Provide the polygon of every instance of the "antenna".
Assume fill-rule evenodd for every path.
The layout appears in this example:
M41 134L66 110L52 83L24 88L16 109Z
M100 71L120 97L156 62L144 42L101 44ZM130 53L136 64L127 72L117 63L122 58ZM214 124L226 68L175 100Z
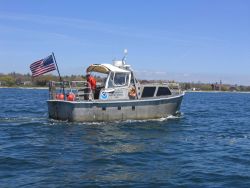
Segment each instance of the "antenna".
M127 57L128 51L127 49L124 49L124 57L122 59L123 64L125 65L126 55Z

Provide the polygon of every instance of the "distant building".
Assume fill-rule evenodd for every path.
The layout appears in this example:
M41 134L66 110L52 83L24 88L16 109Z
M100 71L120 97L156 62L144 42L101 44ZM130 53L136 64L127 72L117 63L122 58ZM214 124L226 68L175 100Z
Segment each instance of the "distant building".
M215 91L221 91L221 80L219 85L217 82L215 84L211 84L212 90Z
M219 90L220 92L222 89L222 81L220 79Z
M200 91L200 88L194 88L196 87L190 89L193 91Z
M32 85L32 82L30 81L24 81L23 84L24 86L28 86Z
M238 91L237 86L230 86L229 89L229 91L237 91L237 89Z

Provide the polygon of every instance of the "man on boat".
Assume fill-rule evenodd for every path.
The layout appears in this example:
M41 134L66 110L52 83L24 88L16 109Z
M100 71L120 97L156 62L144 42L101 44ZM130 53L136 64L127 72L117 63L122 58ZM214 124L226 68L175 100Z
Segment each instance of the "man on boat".
M96 80L93 76L92 77L88 71L86 75L86 76L88 84L89 89L90 87L91 92L89 93L92 93L93 98L95 93L96 87ZM91 94L90 95L91 97Z

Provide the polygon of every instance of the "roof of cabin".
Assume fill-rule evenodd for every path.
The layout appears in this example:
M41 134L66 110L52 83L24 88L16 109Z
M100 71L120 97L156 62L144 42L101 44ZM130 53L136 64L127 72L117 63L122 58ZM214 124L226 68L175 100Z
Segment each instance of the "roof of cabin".
M130 71L123 69L122 69L111 64L94 64L90 65L87 69L87 72L92 72L90 71L96 72L108 74L110 71L113 72L127 73L131 72Z

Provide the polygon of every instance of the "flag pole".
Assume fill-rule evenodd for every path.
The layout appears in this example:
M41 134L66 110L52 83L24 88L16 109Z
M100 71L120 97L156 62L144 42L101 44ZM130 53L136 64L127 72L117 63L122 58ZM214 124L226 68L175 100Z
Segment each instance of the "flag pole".
M62 82L63 93L64 95L64 100L66 100L65 91L64 85L64 81L63 81L61 76L59 70L56 60L56 59L53 52L52 51L52 55L56 65L57 71L59 76L60 82Z

